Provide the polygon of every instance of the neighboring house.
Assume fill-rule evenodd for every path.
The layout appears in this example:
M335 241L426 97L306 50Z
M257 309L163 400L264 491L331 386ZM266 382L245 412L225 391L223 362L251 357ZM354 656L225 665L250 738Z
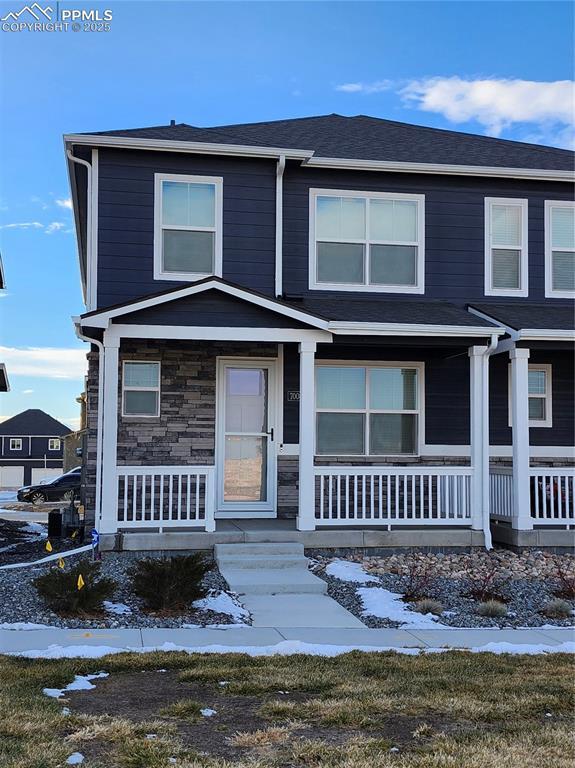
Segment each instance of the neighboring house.
M6 392L10 390L9 384L8 377L5 364L0 361L0 392ZM0 290L4 290L6 287L2 259L2 258L0 253Z
M80 428L64 436L63 465L64 471L67 472L83 464L83 458L84 448L87 430L86 427L86 396L83 392L75 401L79 403L81 411L80 420Z
M299 537L307 546L468 546L490 544L490 516L496 538L516 544L568 545L574 520L573 316L575 239L573 152L369 118L330 116L208 128L181 125L65 136L87 313L75 319L78 335L91 343L88 380L87 519L99 527L103 547L167 549L238 540L247 521L260 518L261 538Z
M0 423L0 488L19 488L61 474L63 469L63 436L70 431L68 427L40 409L29 409Z

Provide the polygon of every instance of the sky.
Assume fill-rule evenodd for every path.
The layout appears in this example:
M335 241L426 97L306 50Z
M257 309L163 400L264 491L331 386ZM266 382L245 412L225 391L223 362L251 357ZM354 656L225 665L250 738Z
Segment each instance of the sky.
M364 114L416 124L573 148L573 4L566 2L496 2L357 2L125 2L103 3L59 2L59 10L88 9L113 11L109 31L0 31L0 247L8 289L0 294L0 360L7 364L12 391L0 395L0 421L27 408L40 408L76 428L80 411L75 399L83 389L86 346L75 338L71 317L83 311L76 247L62 137L65 133L168 124L170 120L203 126L336 113L347 115ZM0 1L0 19L25 4Z

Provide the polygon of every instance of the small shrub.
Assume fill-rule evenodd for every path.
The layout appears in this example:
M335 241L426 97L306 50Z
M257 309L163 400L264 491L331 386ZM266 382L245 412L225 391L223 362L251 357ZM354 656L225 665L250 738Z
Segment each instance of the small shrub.
M201 719L201 715L202 705L196 701L189 699L184 699L175 702L161 709L159 714L166 717L174 717L180 719L193 720L197 720Z
M542 613L549 618L558 619L569 618L572 614L572 610L571 606L566 600L556 598L552 600L543 608Z
M435 615L439 615L443 613L444 609L443 605L438 601L433 599L425 598L427 599L422 599L414 603L413 607L415 611L425 614L430 613Z
M405 588L404 599L408 601L415 601L427 598L435 583L434 564L430 560L422 562L414 558L407 562L406 586Z
M565 570L561 564L559 558L556 562L555 578L557 583L557 587L554 591L555 596L561 598L569 600L575 600L575 573Z
M505 604L497 600L492 599L480 603L477 609L477 613L482 616L496 618L505 616L507 613L507 608Z
M200 553L190 555L167 558L147 558L138 560L128 571L134 593L143 600L147 609L154 611L164 611L171 612L189 609L193 601L205 597L207 590L203 587L202 580L209 569L209 565Z
M511 578L500 573L500 564L494 560L481 571L473 573L468 579L468 595L481 602L481 603L494 601L500 603L504 601L502 592Z
M60 614L68 614L91 613L101 611L103 601L112 597L117 585L111 578L99 578L100 564L89 560L82 560L68 570L64 569L53 568L47 573L36 578L33 582L40 596L44 599L51 609ZM84 582L84 586L78 590L78 581L80 574Z

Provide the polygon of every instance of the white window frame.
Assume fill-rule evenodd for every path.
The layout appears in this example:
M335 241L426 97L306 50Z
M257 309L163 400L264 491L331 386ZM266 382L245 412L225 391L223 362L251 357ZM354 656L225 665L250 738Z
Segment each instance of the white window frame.
M553 426L552 411L552 364L540 364L534 363L528 365L528 371L544 371L546 375L546 390L544 395L530 395L528 392L528 398L533 397L538 397L545 400L545 420L529 420L528 426L536 428L549 428ZM512 428L512 399L511 376L511 363L508 366L508 426Z
M309 205L309 289L314 290L325 290L382 293L425 294L425 195L417 194L332 189L310 188ZM328 239L322 238L321 242L362 243L365 248L365 284L330 283L317 281L316 199L323 196L371 199L407 200L417 203L417 242L395 242L369 239L369 220L370 206L366 203L366 239ZM417 282L415 286L369 284L370 271L369 244L382 245L417 246L416 269Z
M399 361L340 361L339 360L316 360L315 369L316 384L315 389L317 399L317 368L333 367L338 368L346 367L361 368L366 368L365 385L365 399L366 407L361 409L349 409L319 408L314 402L314 453L318 458L334 457L363 458L368 459L380 457L390 458L416 457L422 454L424 444L425 428L425 389L424 382L425 362ZM411 368L417 370L417 409L375 409L368 407L370 379L369 370L380 368ZM365 415L364 438L364 453L360 454L317 453L317 414L322 412L331 413L359 413ZM370 454L370 429L369 418L370 414L413 414L417 415L416 453L385 454Z
M122 417L127 418L141 419L146 418L157 418L160 416L161 408L160 402L161 398L161 361L157 360L136 360L129 359L122 361ZM125 386L125 368L127 364L137 363L154 364L158 365L158 385L154 387ZM150 391L157 392L157 410L155 414L140 414L126 413L125 408L125 395L126 391Z
M154 192L154 279L159 280L170 280L191 282L213 276L222 277L223 247L223 177L159 173L155 173ZM215 223L213 227L204 227L176 225L162 225L162 185L164 181L198 184L210 184L215 186ZM163 261L162 257L163 241L162 233L164 228L172 230L207 232L214 232L214 257L213 272L208 273L186 272L175 272L163 270Z
M23 442L22 438L10 438L10 451L21 451L23 448Z
M552 253L552 229L551 212L553 208L575 208L575 201L565 201L545 200L544 224L545 230L545 298L575 298L575 291L555 290L553 288ZM566 248L556 249L558 250L571 252L575 249Z
M58 438L50 438L48 442L48 450L51 451L59 451L61 447L61 440Z
M489 296L517 296L524 297L528 296L529 277L528 272L528 199L520 198L510 198L486 197L484 203L484 238L485 242L484 257L484 295ZM492 246L491 239L491 209L493 205L517 206L521 208L521 247L505 246ZM516 289L492 287L492 249L520 250L520 287Z

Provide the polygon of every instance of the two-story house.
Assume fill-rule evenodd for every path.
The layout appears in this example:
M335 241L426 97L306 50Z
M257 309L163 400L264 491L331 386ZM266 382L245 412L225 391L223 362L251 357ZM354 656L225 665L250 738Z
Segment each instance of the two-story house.
M63 436L71 432L68 427L40 409L29 409L0 423L0 488L15 488L36 483L42 480L59 475L63 470Z
M75 319L78 335L90 343L88 388L87 517L100 530L103 547L166 549L201 547L224 541L298 540L317 547L458 546L490 545L492 528L499 539L515 544L568 544L567 529L574 524L573 299L575 295L575 223L573 152L359 116L329 116L207 128L178 125L65 136L87 312Z

